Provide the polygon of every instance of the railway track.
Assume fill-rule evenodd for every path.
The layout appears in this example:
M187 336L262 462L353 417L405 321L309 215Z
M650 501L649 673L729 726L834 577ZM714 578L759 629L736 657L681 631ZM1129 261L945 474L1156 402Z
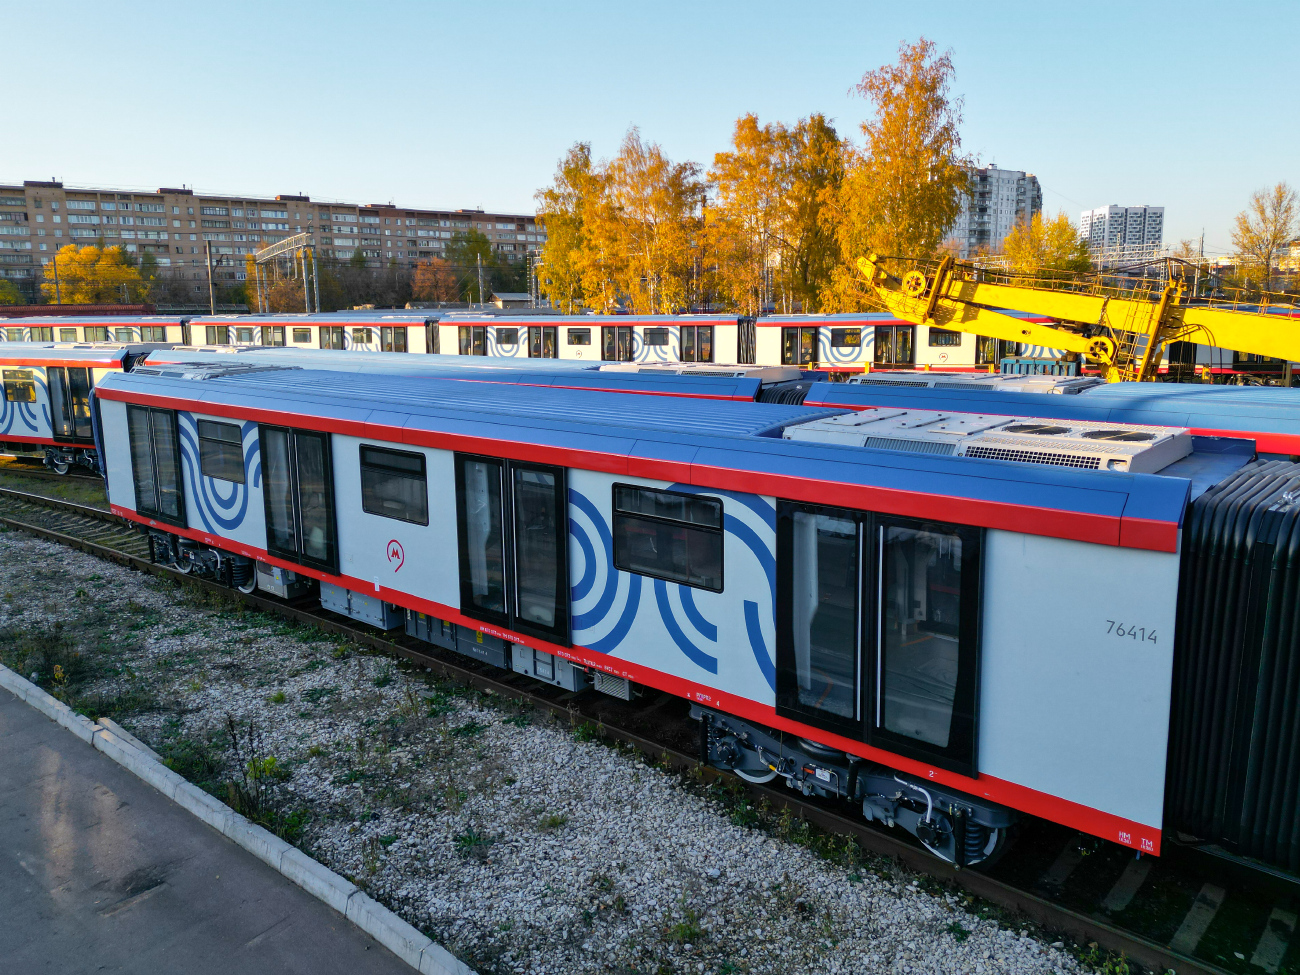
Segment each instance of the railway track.
M1131 853L1048 823L1030 822L1010 855L992 871L958 870L932 857L919 846L845 812L847 807L801 796L783 788L744 785L753 800L793 814L830 833L852 836L864 850L896 861L910 869L1011 912L1082 946L1093 945L1154 972L1194 975L1258 972L1274 975L1300 972L1300 949L1289 945L1296 923L1297 892L1288 876L1249 871L1234 876L1226 861L1201 860L1174 845L1163 858L1134 859ZM208 580L183 575L188 582L275 615L309 624L504 698L525 702L563 718L593 722L606 738L626 744L679 771L695 771L709 780L723 774L701 765L694 753L695 729L687 716L688 702L666 695L628 703L596 694L576 694L533 682L394 633L382 633L320 608L314 600L290 603L258 594L246 595ZM181 579L182 573L150 562L147 542L134 525L102 509L0 487L0 523L148 573ZM1216 933L1209 933L1215 918L1221 918Z

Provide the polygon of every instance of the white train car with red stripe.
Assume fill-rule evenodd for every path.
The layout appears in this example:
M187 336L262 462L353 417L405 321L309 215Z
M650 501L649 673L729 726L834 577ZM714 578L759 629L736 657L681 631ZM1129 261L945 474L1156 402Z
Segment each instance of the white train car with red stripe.
M1258 479L1252 443L1199 442L1184 427L1093 422L1047 459L1031 457L1033 414L982 416L978 422L922 411L855 411L534 386L208 362L142 367L99 383L95 401L113 511L142 525L160 559L246 587L318 584L326 607L576 690L589 687L630 697L639 686L690 700L707 761L753 780L785 779L795 789L858 803L866 816L908 829L940 857L970 865L998 855L1018 815L1037 815L1152 854L1161 850L1175 668L1175 628L1188 570L1183 559L1185 518L1242 480ZM1071 459L1100 449L1107 462L1091 469Z

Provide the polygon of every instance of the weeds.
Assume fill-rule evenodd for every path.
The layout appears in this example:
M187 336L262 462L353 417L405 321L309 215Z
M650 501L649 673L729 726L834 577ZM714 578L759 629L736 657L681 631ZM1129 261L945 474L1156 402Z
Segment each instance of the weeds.
M491 846L495 841L495 837L477 831L474 827L470 827L464 832L457 835L454 842L457 849L463 856L468 856L482 857L486 856Z
M544 830L551 830L560 828L567 824L568 820L568 816L563 814L555 813L551 813L542 817L539 824L540 828Z

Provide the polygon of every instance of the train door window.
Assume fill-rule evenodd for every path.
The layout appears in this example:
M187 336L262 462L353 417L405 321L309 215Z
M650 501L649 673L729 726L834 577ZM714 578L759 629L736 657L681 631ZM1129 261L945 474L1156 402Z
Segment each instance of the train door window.
M77 341L76 328L59 328L59 341L75 343Z
M962 342L962 332L939 328L931 326L928 330L928 347L959 347Z
M245 483L243 456L242 433L240 425L200 419L197 424L201 473L205 476L240 484Z
M722 501L712 498L621 484L613 486L613 542L615 567L621 570L715 592L723 592L723 544Z
M497 346L517 346L519 339L518 335L519 331L518 327L499 327L495 329L495 338Z
M263 489L267 529L267 548L270 553L294 562L337 571L337 550L329 435L278 427L261 426L259 436L264 485Z
M977 365L998 365L1004 357L1014 354L1013 348L1015 343L986 336L976 336L976 356L975 360Z
M571 346L587 346L591 345L591 328L567 328L567 344Z
M534 358L558 358L557 331L556 326L528 326L528 333L529 339L528 356Z
M778 584L783 597L777 601L777 704L782 711L809 722L860 738L861 732L863 548L864 514L855 511L781 502L778 525Z
M180 447L175 411L127 405L128 432L137 512L184 528L185 519Z
M738 319L737 326L737 362L743 364L754 364L756 360L757 336L757 327L755 321L751 318Z
M875 526L876 595L875 620L875 651L869 740L881 747L971 773L975 767L975 728L977 699L980 536L976 529L883 518Z
M48 367L47 372L54 440L73 440L90 441L93 437L91 425L90 399L91 381L89 369L80 367Z
M35 327L30 330L31 337L31 341L38 342L49 342L53 341L53 327Z
M229 329L225 326L210 326L205 326L206 336L206 344L211 345L224 345L229 344Z
M487 356L486 339L486 326L467 326L461 325L458 329L458 350L460 355L474 355Z
M856 349L861 347L861 328L831 328L831 347L836 348L845 348Z
M141 340L145 342L166 342L166 326L141 326Z
M407 327L395 326L382 326L380 330L380 339L381 351L390 352L407 352Z
M669 346L670 342L670 336L669 329L665 327L645 328L644 337L646 346L665 347Z
M250 327L240 327L236 329L236 341L239 343L251 344L255 341L254 337L255 333L254 329Z
M327 326L321 325L319 329L318 345L322 349L342 350L345 346L344 341L345 330L343 326Z
M478 457L456 455L457 503L461 596L461 610L465 615L567 645L569 641L569 621L567 559L567 498L564 469Z
M426 354L438 354L440 351L440 339L439 326L435 323L433 324L426 324L425 328L426 350Z
M122 343L128 343L133 340L132 329L128 327L121 327L113 329L114 341Z
M311 339L311 333L310 328L292 328L292 335L294 344L301 344L310 343Z
M284 326L262 326L260 330L261 334L260 341L263 346L282 347L285 345L285 331Z
M873 365L882 367L909 366L914 364L914 326L906 325L875 326Z
M363 510L368 513L420 525L428 525L428 511L426 465L424 453L399 451L363 444L360 448L360 467Z
M602 358L607 361L633 361L634 344L633 337L633 330L631 326L602 326Z
M107 327L83 327L85 341L90 342L106 342L108 339L108 331Z
M818 329L814 327L782 327L782 365L801 365L812 364L817 361L817 337Z
M4 396L5 401L16 403L33 403L37 401L35 380L33 371L25 369L16 370L6 369L2 372Z
M8 328L4 330L5 340L11 342L19 342L23 341L23 330L18 328Z
M681 343L680 357L682 362L714 362L713 342L714 336L714 328L710 325L689 325L680 327Z
M352 345L368 345L372 343L372 329L367 327L352 328L351 339Z

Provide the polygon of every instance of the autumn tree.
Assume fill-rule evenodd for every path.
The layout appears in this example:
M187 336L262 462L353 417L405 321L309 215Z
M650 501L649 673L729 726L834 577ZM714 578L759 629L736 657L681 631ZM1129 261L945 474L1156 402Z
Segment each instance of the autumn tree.
M42 293L48 301L60 300L65 304L138 303L143 297L146 285L122 248L91 245L79 248L73 243L61 248L55 256L57 261L58 285L57 290L52 269L47 271L47 276L41 287Z
M747 314L760 314L765 302L770 269L780 264L782 233L791 180L785 149L789 137L785 127L776 122L761 126L753 113L738 118L732 136L732 151L715 153L713 169L707 174L717 193L709 220L709 241L718 266L717 285L732 306Z
M0 305L14 305L24 303L22 293L11 281L0 278Z
M577 311L585 304L583 270L593 257L589 250L586 221L590 210L599 203L604 191L604 177L599 168L593 165L590 143L577 142L573 145L558 164L553 185L536 192L538 222L546 229L546 241L542 250L539 274L539 289L553 304L569 315Z
M304 284L302 279L297 277L280 277L272 279L264 289L263 296L270 312L280 313L291 312L303 312L305 305Z
M874 105L874 117L863 123L864 146L852 154L834 215L842 256L825 294L827 305L837 310L855 310L860 304L856 259L870 252L912 258L928 258L938 251L961 210L962 195L968 191L972 158L961 153L960 129L962 101L949 94L954 70L950 53L938 54L934 43L922 37L915 45L900 44L898 62L867 72L855 90Z
M1264 290L1271 290L1274 267L1280 254L1297 234L1297 193L1284 181L1270 188L1256 191L1252 194L1247 208L1236 216L1232 237L1233 246L1245 277L1259 281Z
M659 145L642 141L638 128L631 128L606 172L606 190L591 219L590 238L604 259L599 266L637 313L671 313L686 306L690 289L693 244L698 241L705 190L700 166L692 161L673 163ZM584 275L584 291L594 292L589 274Z
M1040 213L1035 213L1030 221L1018 220L1003 242L1003 252L1013 270L1024 272L1036 272L1042 270L1074 273L1092 270L1092 265L1087 242L1082 239L1076 227L1064 212L1059 212L1054 218L1045 221Z
M452 302L458 299L459 289L455 275L446 261L440 258L432 258L416 264L411 284L413 297L420 300L439 302Z

